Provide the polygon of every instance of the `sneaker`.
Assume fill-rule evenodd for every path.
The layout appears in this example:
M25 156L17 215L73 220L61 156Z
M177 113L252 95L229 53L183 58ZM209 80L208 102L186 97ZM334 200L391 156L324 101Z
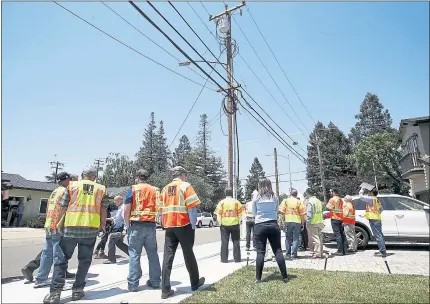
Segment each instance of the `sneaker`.
M149 280L147 280L146 285L151 288L154 289L159 289L160 287L160 285L155 283L153 283Z
M386 253L376 252L375 252L374 256L377 257L385 257L388 255Z
M72 301L77 301L81 299L85 294L83 290L73 290L72 293Z
M26 267L24 267L21 271L26 280L29 280L27 281L32 282L33 280L33 272L29 269Z
M116 261L106 260L106 261L102 263L104 264L116 264Z
M255 280L256 285L257 284L261 284L262 282L262 280L257 280L259 279Z
M43 300L43 303L46 304L59 304L60 302L61 295L61 291L51 291L48 295L47 294Z
M167 291L169 292L162 292L161 295L161 299L166 299L173 296L174 295L174 291L172 290Z
M97 251L95 251L93 257L93 258L97 259L98 258L99 252Z
M76 277L76 274L75 273L71 273L67 271L66 272L66 279L72 279Z
M205 283L205 278L203 277L201 277L198 282L197 286L192 286L191 289L193 291L195 291Z
M288 279L289 278L283 278L282 281L283 283L287 283Z
M51 284L51 280L49 279L48 279L44 281L37 281L37 279L34 285L34 287L35 289L45 287L50 285Z

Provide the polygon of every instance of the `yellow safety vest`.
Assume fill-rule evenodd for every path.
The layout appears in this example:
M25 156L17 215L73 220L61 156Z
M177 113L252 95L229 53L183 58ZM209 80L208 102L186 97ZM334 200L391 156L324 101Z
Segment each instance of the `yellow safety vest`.
M59 212L61 208L59 204L58 204L60 199L64 193L66 189L65 187L61 186L59 186L52 192L48 200L48 207L46 219L44 228L57 229L58 223L60 219L58 217Z
M285 223L301 223L301 216L303 212L304 207L303 205L297 198L289 197L282 202L280 208L279 207L280 211L281 212L285 214Z
M99 184L89 180L82 180L75 182L70 182L68 187L70 198L70 200L66 214L64 227L77 227L100 228L100 214L101 204L105 191L105 186Z
M379 201L376 197L371 197L372 201L372 206L366 203L366 211L365 215L366 219L371 220L381 220L381 205Z
M323 206L321 201L315 197L311 197L308 202L312 207L312 216L311 220L309 224L322 224L323 222L323 217L322 213Z
M240 202L232 198L226 198L219 202L216 213L220 218L221 216L221 225L226 226L230 226L237 225L241 222L239 217L242 213L242 206Z

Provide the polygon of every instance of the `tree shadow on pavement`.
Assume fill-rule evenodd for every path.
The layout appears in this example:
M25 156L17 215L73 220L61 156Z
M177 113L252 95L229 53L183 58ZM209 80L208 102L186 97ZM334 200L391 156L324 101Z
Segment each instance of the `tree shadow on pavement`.
M272 281L282 281L282 277L280 273L279 272L275 272L267 276L262 279L262 283ZM295 275L288 275L287 278L287 283L292 280L296 279L298 277Z

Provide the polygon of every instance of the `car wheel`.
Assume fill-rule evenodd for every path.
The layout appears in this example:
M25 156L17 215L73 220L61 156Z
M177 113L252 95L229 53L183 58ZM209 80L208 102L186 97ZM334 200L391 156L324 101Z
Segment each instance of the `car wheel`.
M209 227L213 227L213 222L211 221L210 220Z
M202 223L203 222L199 221L197 227L200 228L202 227Z
M363 228L360 226L355 226L355 231L357 238L357 248L364 249L367 247L369 240L370 237L368 232Z

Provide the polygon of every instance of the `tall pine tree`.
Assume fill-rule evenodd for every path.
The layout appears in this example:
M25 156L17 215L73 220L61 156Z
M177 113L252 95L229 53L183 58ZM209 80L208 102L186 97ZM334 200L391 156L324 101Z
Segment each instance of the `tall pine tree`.
M160 121L159 128L155 138L154 148L156 152L155 165L155 170L159 173L167 171L169 168L169 163L170 153L165 136L163 121Z
M157 139L155 117L154 112L152 112L150 116L150 121L147 127L144 132L144 138L140 149L136 155L136 167L140 169L141 168L147 170L150 174L154 173L156 168L157 150L156 151L157 145Z
M236 187L237 191L236 194L237 200L238 200L243 204L245 203L244 198L244 190L241 184L241 181L239 177L237 177L236 180Z
M255 157L247 178L247 182L245 188L245 200L247 201L251 200L252 196L252 192L257 189L258 185L258 182L260 179L265 177L265 173L262 166L257 157Z
M173 154L173 166L185 166L185 160L187 156L192 151L191 147L190 142L187 136L185 135L184 135L180 138L178 147L175 150Z

